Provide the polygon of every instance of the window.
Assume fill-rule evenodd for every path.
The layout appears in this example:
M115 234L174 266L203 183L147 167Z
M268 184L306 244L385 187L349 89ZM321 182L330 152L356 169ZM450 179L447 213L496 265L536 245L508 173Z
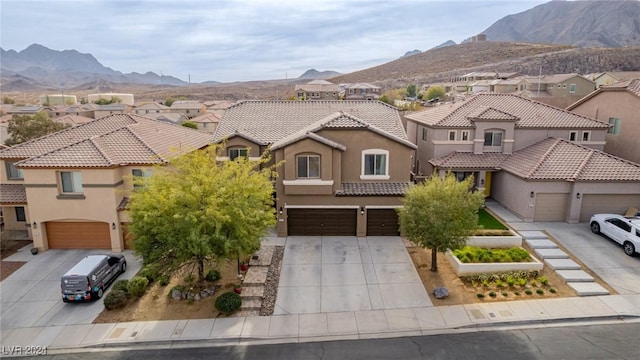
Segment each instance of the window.
M24 207L15 207L16 221L21 222L25 222L26 220L25 210Z
M62 193L82 193L83 189L82 188L82 178L80 172L60 172L61 180Z
M362 164L362 172L361 179L388 179L388 151L379 149L371 149L363 151Z
M461 140L464 141L468 141L469 139L470 132L468 130L465 130L461 131Z
M239 157L245 157L245 159L248 155L248 152L246 148L243 149L239 148L231 148L233 149L229 149L229 159L232 160L233 160Z
M569 140L572 141L577 141L577 131L571 131L569 134Z
M316 155L301 155L297 157L297 178L320 178L320 156Z
M456 139L456 131L454 130L449 130L448 135L448 140L451 141L455 141Z
M352 88L349 89L349 94L354 94L354 89Z
M132 169L132 174L134 178L133 181L133 186L134 188L138 188L143 187L144 178L147 178L151 176L151 171L147 169Z
M570 84L569 89L569 93L574 94L576 91L576 84Z
M590 141L590 132L588 131L583 131L582 136L582 141Z
M425 141L427 140L427 128L422 128L422 140Z
M22 169L19 169L14 166L14 162L5 162L6 171L8 179L13 180L23 179L24 178Z
M486 131L484 135L484 146L501 146L502 144L502 132L498 131Z
M611 126L608 130L608 134L612 134L616 135L619 134L621 122L621 119L619 118L609 118L609 123Z

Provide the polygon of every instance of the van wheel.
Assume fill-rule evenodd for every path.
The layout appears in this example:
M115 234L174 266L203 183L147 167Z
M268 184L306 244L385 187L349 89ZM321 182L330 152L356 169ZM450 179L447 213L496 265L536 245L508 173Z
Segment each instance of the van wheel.
M124 273L126 270L127 265L125 261L121 266L121 268L120 273Z
M99 289L97 293L97 297L98 299L102 298L103 294L103 289L102 287L100 288Z

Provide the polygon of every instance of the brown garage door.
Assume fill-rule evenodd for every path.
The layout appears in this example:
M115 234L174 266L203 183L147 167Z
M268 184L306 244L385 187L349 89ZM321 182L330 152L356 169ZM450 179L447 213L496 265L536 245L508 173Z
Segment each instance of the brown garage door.
M399 236L399 227L398 216L395 209L367 209L367 236Z
M566 221L566 215L568 199L569 194L563 193L558 194L556 193L539 193L535 195L535 200L534 221Z
M109 224L101 222L46 222L46 229L49 248L54 249L111 249L110 232Z
M600 213L624 214L628 208L636 208L640 209L640 195L636 194L584 194L582 200L580 216L580 221L584 222L588 221L593 214Z
M340 236L342 235L355 236L357 227L357 209L287 209L288 235L307 236L316 236L320 235L329 236Z

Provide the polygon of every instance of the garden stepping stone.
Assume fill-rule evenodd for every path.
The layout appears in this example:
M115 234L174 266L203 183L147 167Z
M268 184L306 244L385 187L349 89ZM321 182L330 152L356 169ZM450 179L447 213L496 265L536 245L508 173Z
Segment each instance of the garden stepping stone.
M609 293L605 288L598 284L594 282L571 282L566 284L575 290L578 296L585 296L604 295L608 295Z
M545 263L552 269L557 271L558 270L580 270L581 266L577 263L574 261L570 259L544 259Z
M260 250L259 250L250 258L249 265L252 266L271 266L271 261L273 257L273 253L275 249L275 246L265 246L263 245Z
M533 249L549 249L558 248L557 244L552 241L548 239L527 239L526 238L525 243Z
M519 231L519 233L522 237L524 239L548 239L547 235L541 231L535 230L522 230L524 231Z
M557 274L561 277L567 282L593 282L594 278L583 270L557 270Z
M268 271L269 267L254 266L249 268L245 276L243 283L245 285L263 285L266 281Z
M568 259L569 257L565 252L560 249L555 248L557 249L534 249L534 251L537 255L543 259L561 259L565 258Z

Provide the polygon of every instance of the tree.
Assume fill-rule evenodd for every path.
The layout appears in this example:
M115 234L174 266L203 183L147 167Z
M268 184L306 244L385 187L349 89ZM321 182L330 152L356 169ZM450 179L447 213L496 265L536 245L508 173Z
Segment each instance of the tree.
M169 107L173 104L175 100L171 97L167 97L164 102L164 105Z
M431 250L432 254L431 270L437 273L437 251L455 250L465 245L467 239L478 226L478 210L484 202L484 194L477 191L470 191L473 184L473 176L459 182L453 174L449 173L444 177L440 177L436 174L422 184L412 186L408 189L404 199L404 207L398 211L400 224L403 233L415 244Z
M417 96L417 89L416 84L409 84L407 87L407 91L406 96L409 98L416 98Z
M436 98L440 98L444 96L446 92L444 88L441 86L432 86L427 90L426 95L422 98L426 98L426 100L430 100Z
M8 137L4 145L12 146L56 132L68 127L70 125L56 122L50 119L47 112L42 111L32 115L22 115L14 114L9 122L7 130Z
M131 194L129 211L131 216L131 223L129 227L135 238L133 245L135 252L142 256L144 264L158 264L170 273L186 266L196 266L200 282L204 279L204 263L216 263L220 260L234 258L257 251L260 246L260 239L275 222L272 194L273 190L271 179L276 175L274 166L267 166L271 158L267 152L258 160L251 160L243 156L231 161L216 163L216 155L220 152L221 146L210 146L172 159L167 166L157 166L150 177L133 179L141 185Z
M95 104L100 105L107 105L117 103L121 103L122 100L119 97L113 96L109 99L103 98L99 98L98 100L94 101Z
M197 129L197 124L192 121L185 121L181 123L181 126L188 127L188 128Z

